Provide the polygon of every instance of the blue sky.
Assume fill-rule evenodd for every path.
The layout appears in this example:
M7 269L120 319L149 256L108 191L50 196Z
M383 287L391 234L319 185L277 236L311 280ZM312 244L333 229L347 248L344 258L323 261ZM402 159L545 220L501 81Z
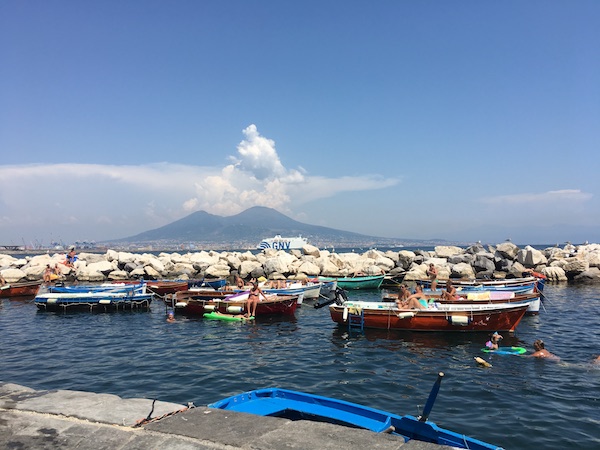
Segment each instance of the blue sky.
M600 242L600 184L598 154L600 144L600 2L594 1L342 1L108 1L102 2L6 0L0 6L0 244L121 238L164 225L198 210L229 216L255 205L268 206L302 222L384 237L499 242L509 238L518 243Z

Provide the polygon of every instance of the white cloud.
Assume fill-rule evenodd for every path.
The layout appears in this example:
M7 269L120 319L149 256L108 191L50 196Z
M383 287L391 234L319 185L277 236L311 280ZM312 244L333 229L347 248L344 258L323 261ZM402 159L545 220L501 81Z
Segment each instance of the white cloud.
M564 190L558 190L541 193L525 193L484 198L481 202L489 204L504 204L508 205L544 203L561 202L584 202L592 198L592 194L583 192L581 190L573 189L566 189Z
M396 185L400 180L373 175L333 178L308 175L303 168L291 169L284 167L277 153L274 141L260 135L255 125L250 125L243 132L245 138L238 146L236 155L230 157L231 164L220 167L206 167L167 163L146 164L134 166L91 164L43 164L0 166L0 231L7 238L20 240L22 235L29 233L29 240L50 234L61 235L65 240L90 239L100 240L124 237L164 225L198 210L220 215L232 215L253 206L267 206L292 215L292 207L345 192L380 189Z

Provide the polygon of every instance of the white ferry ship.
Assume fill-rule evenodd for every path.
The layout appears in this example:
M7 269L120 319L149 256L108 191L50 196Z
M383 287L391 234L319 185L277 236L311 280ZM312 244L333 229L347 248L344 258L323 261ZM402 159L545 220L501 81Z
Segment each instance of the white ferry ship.
M281 235L277 235L272 238L268 238L261 241L257 248L261 250L267 249L286 250L297 249L301 249L304 245L308 244L307 239L300 236L296 237L282 237Z

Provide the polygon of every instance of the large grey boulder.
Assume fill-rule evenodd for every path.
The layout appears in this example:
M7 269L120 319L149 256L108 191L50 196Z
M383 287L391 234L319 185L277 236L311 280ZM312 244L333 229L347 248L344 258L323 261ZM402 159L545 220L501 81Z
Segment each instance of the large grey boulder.
M589 269L589 264L586 260L577 258L569 258L566 262L562 267L566 274L569 279L572 279L577 276L577 275L586 271Z
M258 269L262 270L262 265L257 261L247 260L243 260L241 264L238 272L240 277L245 279L249 277L252 273L256 273Z
M99 272L103 273L106 276L111 272L118 269L116 265L117 264L104 260L98 262L94 262L86 265L85 269L88 273Z
M305 274L309 276L316 276L320 274L320 269L318 265L310 261L303 261L298 267L296 271L297 273L301 273Z
M545 275L549 281L554 281L558 282L567 281L568 279L564 270L560 267L556 266L546 267L540 272Z
M217 264L207 268L205 272L205 276L212 278L225 278L229 276L230 272L230 267L226 264Z
M534 248L530 246L527 246L523 249L519 250L516 257L517 261L527 267L534 267L543 264L547 264L548 261L543 252Z
M434 250L436 257L441 258L448 258L452 256L461 255L465 253L465 251L463 248L454 246L435 246Z
M318 248L312 245L308 244L307 244L302 247L302 254L305 255L309 255L313 256L317 258L320 257L320 252Z
M519 251L519 247L511 242L504 242L496 245L496 251L501 257L513 260L515 259Z
M111 272L107 275L108 280L127 280L129 277L129 273L125 271L120 270L116 270Z
M460 278L471 279L475 278L475 272L470 264L464 263L459 263L451 266L451 271L450 278Z
M397 262L398 267L400 267L405 270L409 269L416 255L414 252L406 250L402 250L398 252L398 264Z
M473 268L477 273L482 272L493 272L495 269L495 265L492 259L485 255L477 254L477 255L473 264Z
M573 279L574 282L600 282L600 269L597 267L592 267L574 276Z
M0 271L0 273L7 283L15 283L26 279L26 274L23 270L15 268L11 268Z

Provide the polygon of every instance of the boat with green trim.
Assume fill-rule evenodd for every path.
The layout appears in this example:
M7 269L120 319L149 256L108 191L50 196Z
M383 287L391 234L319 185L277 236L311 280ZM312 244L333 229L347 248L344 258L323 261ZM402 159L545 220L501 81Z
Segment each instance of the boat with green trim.
M377 275L373 276L340 277L330 277L320 276L318 277L319 281L327 282L328 281L336 281L339 288L349 290L357 290L378 289L381 285L385 276L386 275Z

